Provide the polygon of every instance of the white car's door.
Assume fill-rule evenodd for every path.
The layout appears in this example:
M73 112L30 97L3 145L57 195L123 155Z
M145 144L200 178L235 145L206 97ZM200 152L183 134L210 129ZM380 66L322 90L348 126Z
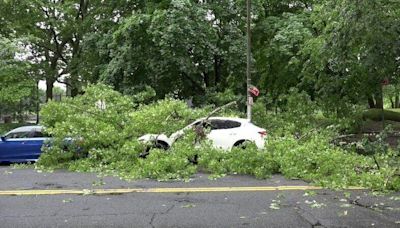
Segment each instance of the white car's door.
M238 131L238 127L240 127L240 123L235 121L225 120L211 120L210 122L211 126L211 130L207 137L209 139L213 142L213 144L215 147L227 150L231 149L232 145L236 142L237 138Z

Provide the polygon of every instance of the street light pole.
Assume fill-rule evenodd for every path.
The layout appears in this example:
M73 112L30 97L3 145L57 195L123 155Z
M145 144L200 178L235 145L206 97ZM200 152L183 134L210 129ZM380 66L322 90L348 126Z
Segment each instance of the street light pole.
M250 72L251 64L251 16L251 0L247 0L247 68L246 72L247 84L246 88L247 100L247 119L251 120L252 112L251 108L252 104L252 99L249 89L250 91L251 81L251 70Z

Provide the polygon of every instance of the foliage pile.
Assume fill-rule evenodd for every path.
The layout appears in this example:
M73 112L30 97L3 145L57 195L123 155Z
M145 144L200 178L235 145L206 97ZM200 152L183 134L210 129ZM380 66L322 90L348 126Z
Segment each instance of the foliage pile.
M96 172L109 175L115 175L125 179L151 178L160 180L181 179L186 180L199 170L211 173L211 177L218 177L228 174L245 174L264 179L275 173L280 173L289 178L298 178L332 188L339 188L347 186L361 186L383 190L400 190L399 166L400 162L399 152L386 147L376 149L377 144L365 144L366 149L377 152L372 155L358 155L355 148L342 149L330 143L335 134L335 127L319 129L311 134L307 134L307 119L317 122L318 115L308 106L294 105L302 100L307 103L308 98L298 93L289 98L288 103L294 110L288 110L288 114L276 119L284 126L289 124L288 128L272 131L264 150L258 150L254 144L246 144L244 148L234 148L229 152L213 148L208 140L199 141L196 134L190 130L167 151L155 148L150 149L148 156L144 159L138 156L149 148L136 139L146 133L164 133L168 135L185 126L195 119L208 115L209 109L189 109L184 102L171 99L166 99L147 105L135 105L131 97L124 96L103 85L87 87L84 95L58 103L51 102L42 109L45 128L55 137L51 147L47 147L36 165L40 169L50 170L60 168L83 172ZM255 116L261 121L264 114L256 111ZM297 115L298 121L294 120L292 115Z
M105 85L90 86L86 89L84 95L74 98L68 98L60 102L50 102L41 110L42 124L54 139L51 147L45 148L46 152L41 158L38 164L41 168L50 167L69 167L70 161L83 157L88 157L87 162L91 162L93 166L104 163L109 163L109 159L127 159L119 156L134 157L144 150L137 142L137 138L146 133L162 133L169 134L183 127L195 119L204 115L205 110L190 110L184 102L172 99L166 99L149 105L143 106L136 104L132 98L121 94ZM82 153L71 152L77 150ZM134 155L130 154L133 150Z
M268 104L267 101L261 99L256 102L254 109L253 121L257 124L264 127L275 134L287 132L296 133L302 133L311 129L317 126L319 122L318 121L316 110L317 110L317 106L316 102L312 101L308 95L304 92L299 92L297 89L293 88L288 95L285 96L280 99L280 108L274 112L268 112L267 106L273 104Z
M298 135L307 134L323 129L329 126L335 130L341 132L354 132L358 131L362 122L362 107L355 105L348 107L346 115L338 115L322 108L320 102L311 99L311 98L305 91L300 91L293 87L290 91L279 100L279 105L273 104L270 97L258 99L253 107L254 113L252 120L254 123L265 128L270 132L276 135L280 135L289 133ZM268 111L274 109L275 107L275 111Z
M375 158L372 156L366 156L358 154L353 150L345 150L330 144L331 136L329 130L315 135L304 141L289 136L270 139L266 149L272 153L274 158L280 166L280 172L288 178L299 178L305 180L314 182L321 185L333 188L339 188L347 186L360 186L382 190L387 189L396 190L400 190L400 180L399 171L400 158L396 152L390 150L385 153L376 154ZM379 166L375 161L379 160Z

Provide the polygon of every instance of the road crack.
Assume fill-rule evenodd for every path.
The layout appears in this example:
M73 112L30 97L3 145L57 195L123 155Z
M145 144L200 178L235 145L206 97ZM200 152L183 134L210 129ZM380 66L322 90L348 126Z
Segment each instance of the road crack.
M168 214L175 206L176 205L172 205L163 213L160 214Z
M150 220L149 224L152 228L156 228L155 227L153 224L155 218L157 214L158 213L153 213L153 214Z
M388 208L392 208L388 206L380 206L376 204L373 205L363 204L359 202L359 199L354 199L356 200L349 200L349 203L356 206L364 208L371 210L375 212L379 212L379 214L383 214L381 212L387 209Z
M324 227L318 219L309 212L300 207L296 206L294 208L297 214L305 221L310 224L312 228L323 227Z
M153 223L157 215L164 215L169 213L175 206L176 205L171 205L171 206L167 208L168 209L163 212L157 213L153 213L149 223L149 225L153 228L155 227Z

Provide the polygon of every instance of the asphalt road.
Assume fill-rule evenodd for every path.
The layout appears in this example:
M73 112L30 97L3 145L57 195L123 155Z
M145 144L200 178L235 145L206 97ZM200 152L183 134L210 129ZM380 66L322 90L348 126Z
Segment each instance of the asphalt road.
M245 176L229 176L216 180L209 180L206 174L198 174L190 182L161 182L146 180L128 182L111 177L100 178L93 174L74 173L59 171L52 173L39 173L31 169L14 169L3 165L0 169L0 192L23 190L29 191L29 195L20 196L16 194L0 195L0 227L157 227L396 227L400 227L400 192L387 195L376 195L364 190L345 190L341 191L321 190L295 190L310 184L297 180L287 180L280 176L274 176L267 180L259 180ZM111 189L118 190L135 189L150 190L158 189L162 192L141 191L132 193L95 195L93 189ZM82 190L83 194L59 194L56 190L70 190L72 189ZM289 189L277 191L268 187L293 186ZM169 188L182 189L177 192L169 193L161 190ZM37 195L44 190L55 191L51 194ZM203 192L189 192L190 189L203 189ZM240 187L254 187L254 190L244 190ZM223 190L217 192L207 191L211 189ZM238 187L227 190L221 187Z

